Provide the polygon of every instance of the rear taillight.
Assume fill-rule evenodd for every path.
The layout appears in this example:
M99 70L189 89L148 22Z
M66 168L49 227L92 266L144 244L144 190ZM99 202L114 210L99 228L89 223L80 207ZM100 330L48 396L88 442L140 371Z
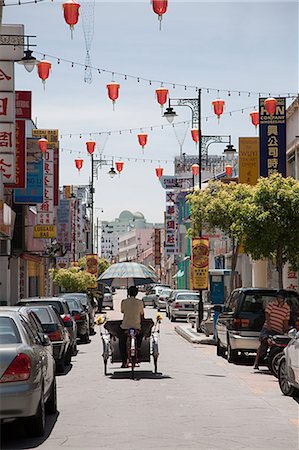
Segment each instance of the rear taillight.
M72 320L70 315L68 314L66 314L62 316L62 319L64 323L72 322L70 321Z
M77 321L81 320L81 316L78 312L78 314L75 314L73 317L75 321Z
M31 361L28 355L20 353L15 358L6 370L0 379L0 383L11 382L25 381L25 380L29 379L31 371Z
M236 328L248 328L249 324L249 320L247 319L235 319L234 318L233 323Z
M60 330L56 330L56 331L49 333L48 334L49 339L52 341L60 341L64 338L62 338L62 334Z
M176 309L181 308L182 308L182 304L179 303L175 303L174 306L174 308L178 308Z
M162 301L165 299L163 297L159 297L159 300Z

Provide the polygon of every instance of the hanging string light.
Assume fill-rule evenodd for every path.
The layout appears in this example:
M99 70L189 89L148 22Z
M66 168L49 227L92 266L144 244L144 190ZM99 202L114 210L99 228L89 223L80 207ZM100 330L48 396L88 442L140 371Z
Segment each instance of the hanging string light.
M166 13L168 5L168 0L152 0L152 4L153 10L158 16L159 24L159 29L161 32L162 19L164 14Z
M64 14L64 18L66 22L69 26L71 31L71 39L73 39L73 33L74 25L76 25L78 21L79 17L79 12L80 4L77 3L73 0L67 0L63 5Z

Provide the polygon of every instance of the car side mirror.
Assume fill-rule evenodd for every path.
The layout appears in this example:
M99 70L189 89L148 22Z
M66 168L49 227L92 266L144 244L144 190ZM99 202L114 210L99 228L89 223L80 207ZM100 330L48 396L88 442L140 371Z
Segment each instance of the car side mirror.
M296 335L299 335L299 331L298 333L297 330L294 328L293 327L290 331L289 329L288 335L290 338L294 338L298 336Z
M47 334L42 334L40 335L41 341L43 346L47 346L51 345L51 342Z

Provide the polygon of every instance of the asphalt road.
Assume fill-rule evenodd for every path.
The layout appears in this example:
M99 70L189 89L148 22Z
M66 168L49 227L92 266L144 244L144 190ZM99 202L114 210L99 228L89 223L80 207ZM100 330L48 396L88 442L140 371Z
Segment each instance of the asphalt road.
M172 449L236 450L255 449L266 450L299 449L299 433L298 403L294 399L282 396L276 379L265 370L255 374L251 368L252 362L237 365L229 364L223 359L216 356L215 346L188 343L174 331L174 324L163 318L159 348L158 375L153 375L153 364L143 363L137 370L136 380L130 380L128 369L121 369L120 364L108 365L109 376L103 375L102 349L99 329L89 344L80 345L78 355L73 359L72 366L68 373L57 377L58 387L58 415L47 417L47 433L43 439L27 439L22 424L15 423L5 424L2 428L2 449L43 449L47 450L68 449L138 450L145 449ZM118 291L114 297L115 311L107 311L109 318L120 318L119 301L125 292ZM146 317L155 317L157 311L146 308Z

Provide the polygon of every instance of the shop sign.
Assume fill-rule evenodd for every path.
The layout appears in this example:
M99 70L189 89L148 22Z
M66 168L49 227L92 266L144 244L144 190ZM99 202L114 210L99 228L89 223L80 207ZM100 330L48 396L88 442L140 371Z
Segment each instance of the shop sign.
M32 92L30 91L15 91L16 113L16 118L19 119L24 119L30 120L31 118L32 102Z
M177 254L179 250L179 244L178 221L178 207L176 203L177 194L172 191L166 191L166 202L165 225L165 251L166 255Z
M43 202L37 205L37 225L54 225L54 202L53 198L54 194L54 178L53 174L54 170L54 159L53 152L50 148L43 154L44 164L44 174L43 179L44 191L44 195Z
M209 260L209 243L208 239L198 238L192 238L192 252L191 271L192 285L193 289L198 290L204 290L208 289L208 282Z
M259 137L239 137L239 183L244 183L250 185L255 185L259 176Z
M16 120L16 154L15 161L16 165L15 170L15 183L10 184L6 184L6 188L12 188L10 189L21 188L25 188L26 186L26 146L25 141L26 143L25 132L25 120Z
M34 226L34 230L33 237L36 238L56 238L56 226L54 225L36 225Z

